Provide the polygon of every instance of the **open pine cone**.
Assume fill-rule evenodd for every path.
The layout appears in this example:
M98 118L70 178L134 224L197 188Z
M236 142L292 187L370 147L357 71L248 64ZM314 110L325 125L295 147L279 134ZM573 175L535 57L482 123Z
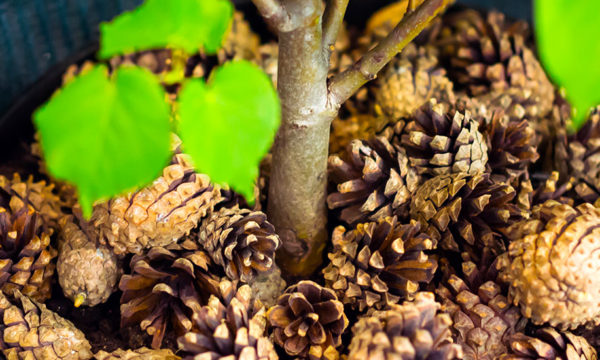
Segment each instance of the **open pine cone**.
M350 225L355 225L362 222L375 221L381 217L397 215L401 218L407 218L410 197L416 190L421 181L414 168L408 164L408 159L402 150L392 146L387 136L378 136L368 141L360 140L352 141L345 152L340 156L334 155L329 158L329 180L332 186L336 186L335 191L331 191L327 198L327 202L330 209L334 210L341 220ZM400 127L400 122L395 125Z
M193 319L198 315L202 305L211 294L218 294L219 284L219 279L211 273L209 268L211 264L209 256L205 252L196 249L173 251L158 247L150 249L146 255L134 255L130 263L132 273L123 275L119 284L119 289L123 291L121 299L121 326L138 325L152 337L152 348L159 349L169 324L173 323L173 332L180 335L191 330L194 325Z
M194 315L194 326L192 331L187 333L178 339L179 346L182 350L190 355L184 359L242 360L251 359L274 360L278 358L272 343L265 335L266 325L265 310L261 303L253 299L251 288L247 284L236 289L238 283L225 280L220 284L220 298L212 294L207 304Z
M573 329L580 325L591 322L595 324L600 324L600 305L597 300L600 295L600 278L596 275L600 269L600 264L597 260L596 252L600 245L600 210L589 204L583 204L575 208L548 200L538 211L542 214L537 216L538 220L530 222L528 231L522 231L523 237L511 243L507 254L503 256L504 267L503 275L510 284L510 297L515 305L519 305L524 316L530 318L534 324L549 324L560 329Z
M251 281L259 274L270 270L274 263L275 252L281 243L273 225L268 222L265 214L260 211L251 211L247 209L240 209L237 205L232 208L223 208L213 213L203 221L198 232L199 243L208 251L215 264L223 266L226 274L232 280L240 280L246 283Z
M435 301L432 293L417 293L414 301L405 302L401 305L392 305L388 310L375 312L360 319L352 329L353 337L349 346L348 360L360 360L373 359L392 360L396 359L411 360L446 360L462 358L462 350L460 345L454 344L450 328L452 321L448 314L439 313L440 304Z
M84 360L92 358L91 346L84 334L69 321L47 309L45 305L36 302L16 291L12 297L0 291L0 344L0 348L8 360L18 360L22 359L33 360Z
M509 352L499 357L500 360L532 360L537 359L560 360L597 360L598 358L596 349L588 343L586 339L566 331L560 332L552 328L543 328L536 331L533 336L528 336L522 333L514 334L510 339L510 348Z
M328 254L331 263L323 270L326 285L335 291L344 304L348 304L362 312L371 308L380 309L404 299L413 297L418 290L420 283L430 283L437 269L437 261L427 255L425 251L434 249L436 244L426 233L421 232L421 225L417 222L413 221L408 224L399 224L396 217L387 217L375 222L360 224L353 230L348 231L342 226L338 226L332 234L333 252Z
M526 110L530 116L543 116L551 110L554 97L554 88L534 54L526 45L526 39L529 33L528 26L525 22L508 23L503 14L493 11L485 16L474 10L467 10L456 13L451 13L443 18L444 27L439 33L439 37L436 41L441 49L442 55L448 63L450 77L458 88L467 89L471 95L475 96L501 91L519 98L522 103L527 103Z
M211 212L215 205L221 200L219 190L211 184L208 176L196 173L189 157L183 154L178 154L173 157L172 163L163 170L163 174L149 186L130 194L114 198L106 202L95 206L90 222L98 229L100 242L109 244L116 254L123 254L128 252L138 254L151 247L172 245L198 225L199 220Z
M311 281L301 281L287 289L285 293L279 298L277 305L269 309L268 318L272 328L275 342L285 350L288 355L304 359L316 360L321 359L333 360L338 358L336 347L341 345L341 335L348 325L348 320L344 312L344 306L337 298L334 292Z
M0 286L8 295L17 290L39 301L44 301L50 297L52 279L55 269L56 250L51 246L52 229L44 229L42 215L31 205L26 196L13 195L2 187L0 189ZM17 183L18 188L25 183Z
M100 351L93 356L97 360L180 360L181 358L168 349L163 349L155 350L144 347L133 350L118 349L112 352Z
M400 134L397 127L396 132L400 138L401 146L405 148L411 165L416 168L418 173L433 176L454 173L464 173L473 174L484 171L488 160L488 148L483 135L478 131L479 124L471 115L469 111L462 111L451 106L447 103L439 103L434 99L432 99L415 112Z

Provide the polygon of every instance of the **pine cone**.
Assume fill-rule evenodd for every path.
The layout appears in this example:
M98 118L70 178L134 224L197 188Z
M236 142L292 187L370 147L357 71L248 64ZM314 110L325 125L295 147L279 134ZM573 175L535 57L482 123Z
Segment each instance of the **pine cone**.
M118 286L123 292L121 299L121 326L138 325L152 337L152 348L159 349L169 323L173 323L175 333L180 335L192 329L194 316L197 316L204 301L212 294L218 294L219 279L210 272L210 257L201 250L192 249L188 250L172 251L162 248L153 248L145 255L134 255L130 263L132 273L123 275ZM194 246L190 241L190 247Z
M349 346L349 353L348 360L380 359L384 360L403 359L407 360L418 359L424 360L445 359L462 359L462 351L461 346L453 343L450 328L452 321L449 315L439 312L440 304L436 303L432 293L417 293L413 302L405 302L401 305L391 305L388 311L375 311L372 315L361 318L352 328L353 337Z
M348 320L344 312L344 306L337 298L334 292L311 281L301 281L287 289L279 299L276 306L270 308L267 315L270 323L273 328L273 335L275 342L285 350L288 355L300 358L313 360L322 359L338 359L338 354L335 348L341 345L341 335L348 325Z
M253 359L274 360L278 358L272 343L265 335L266 325L265 310L261 303L253 299L251 288L247 285L243 285L236 290L235 284L224 280L221 284L221 299L213 295L208 299L208 304L200 309L194 318L195 324L194 329L178 339L179 347L190 355L185 359L222 359L239 360Z
M600 324L600 306L597 301L600 291L600 283L597 276L600 266L596 258L595 252L599 245L600 234L598 228L600 224L600 210L589 204L583 204L575 208L550 201L537 210L542 215L535 215L539 220L533 223L529 231L523 233L524 237L511 243L505 261L508 265L503 271L503 275L510 283L510 297L515 305L519 305L524 316L531 318L532 322L538 325L547 323L560 329L573 329L582 324L590 322ZM532 234L533 230L540 230Z
M408 159L402 149L398 149L391 145L387 136L378 136L368 141L353 140L341 157L336 155L329 157L329 180L332 186L336 186L338 191L331 191L327 198L327 202L330 209L337 210L340 219L351 226L362 222L375 221L383 217L397 215L401 218L407 217L410 197L416 190L421 180L414 169L408 163ZM400 127L400 122L395 125Z
M437 41L448 64L450 77L458 87L467 89L471 95L476 96L494 92L507 92L520 99L522 103L530 103L526 109L529 116L543 116L551 110L554 97L554 88L534 54L525 43L529 32L528 25L522 21L508 24L503 14L493 11L484 16L475 10L466 10L461 12L449 14L444 17L444 27L440 32Z
M242 59L254 62L258 62L259 56L260 37L252 31L250 24L246 21L242 12L236 11L233 16L231 27L225 38L223 45L217 53L220 65L230 60L237 60Z
M413 297L419 288L419 283L430 283L437 269L437 261L427 255L424 251L435 249L436 243L428 235L420 231L421 227L419 223L414 221L404 225L398 223L396 217L387 217L375 222L360 224L353 230L348 231L342 226L338 226L332 234L333 252L328 254L330 262L323 272L327 287L333 289L344 304L350 304L352 308L362 311L372 308L380 309L404 299Z
M75 360L83 360L92 358L91 346L81 331L76 328L72 323L47 309L45 305L36 302L16 291L13 298L9 298L6 294L0 291L0 339L0 348L8 360L28 359L33 360L52 360L56 359Z
M506 250L506 246L498 232L527 215L511 202L515 197L515 191L511 186L495 182L490 179L489 174L468 175L463 173L449 175L440 175L425 182L416 193L411 202L411 216L422 224L433 239L438 241L443 249L458 252L466 251L478 263L481 252L484 248L497 256Z
M478 122L470 116L470 111L462 112L457 109L450 109L450 105L443 103L437 103L436 99L432 99L416 111L411 120L402 131L401 140L401 145L405 148L411 164L416 168L418 173L433 176L461 172L472 174L484 171L488 158L488 149L483 136L478 130Z
M273 226L268 222L265 214L260 211L252 211L236 206L232 208L223 208L212 214L202 222L198 234L199 242L209 253L215 264L223 266L226 274L230 279L235 280L239 279L246 283L251 281L259 274L270 270L274 263L275 252L280 244L280 240Z
M598 358L596 350L582 337L574 335L568 331L560 332L552 328L547 327L537 330L533 336L528 336L522 333L518 333L513 335L510 340L510 352L501 356L499 360L511 360L544 359L552 360L556 359L569 360L595 360Z
M144 347L138 349L132 350L128 350L118 349L110 353L104 351L100 351L93 356L97 360L177 360L182 359L176 355L169 349L165 349L155 350Z
M568 166L568 135L567 129L571 126L572 108L565 98L559 94L556 94L552 110L545 116L530 119L530 123L535 129L539 140L538 151L541 155L541 159L536 166L537 172L545 172L558 171L563 179L567 178L569 173Z
M440 102L455 103L455 97L452 83L446 76L446 72L439 64L436 48L429 46L418 47L411 42L402 51L386 68L376 82L375 95L376 106L380 106L383 113L393 120L409 117L421 106L432 98L436 99Z
M58 279L64 294L67 298L74 302L76 308L82 305L93 306L106 302L110 296L116 289L117 282L122 272L118 259L111 249L103 245L99 244L94 229L90 229L88 224L81 219L69 216L61 219L62 228L59 237L59 252L57 264Z
M528 320L520 316L520 308L511 305L505 295L506 286L498 278L494 263L482 265L477 265L471 261L464 261L462 265L462 271L454 271L445 263L442 267L445 276L435 292L442 302L442 309L452 317L453 322L452 328L455 340L463 348L465 360L483 359L492 360L496 359L502 354L506 353L509 339L512 335L523 330Z
M50 297L52 280L55 268L56 251L51 245L52 230L43 228L42 215L34 209L28 196L11 195L11 193L4 190L5 186L0 186L0 286L5 293L10 294L17 290L39 301L44 301ZM20 193L20 187L26 184L18 183L10 188ZM27 195L36 195L33 191ZM4 180L0 177L0 182Z
M163 169L163 175L156 180L151 185L136 192L114 198L109 201L95 206L90 222L98 229L100 243L109 244L117 255L129 252L137 254L151 247L171 245L196 227L200 219L208 214L220 200L219 190L212 185L206 175L195 173L192 165L188 156L181 154L176 154L173 159L172 164Z
M364 114L353 114L346 118L337 118L333 120L330 138L329 154L341 154L350 144L354 140L361 140L372 139L389 124L389 120L386 116L370 113Z

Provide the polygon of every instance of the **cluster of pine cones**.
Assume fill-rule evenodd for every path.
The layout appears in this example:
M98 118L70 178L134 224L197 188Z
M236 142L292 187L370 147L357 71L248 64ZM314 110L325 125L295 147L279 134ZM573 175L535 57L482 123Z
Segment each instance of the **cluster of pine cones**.
M388 65L380 77L347 103L333 126L329 167L330 186L328 200L332 233L325 265L312 279L286 284L274 262L281 241L263 211L270 165L266 158L256 188L256 204L252 207L230 189L212 184L206 175L196 173L174 137L172 162L150 186L96 205L89 220L82 219L74 190L67 184L52 180L0 176L0 348L7 359L268 359L280 358L319 359L597 359L600 294L600 199L600 107L593 111L586 125L573 135L567 131L571 113L569 104L548 79L533 52L527 24L507 21L502 14L468 11L451 11L429 28ZM105 349L86 340L86 334L45 306L57 281L65 297L77 306L97 306L119 291L121 326L135 326L148 335L147 347L136 349ZM199 55L187 59L186 76L206 77L213 65L238 57L257 62L276 80L277 44L263 44L238 13L225 46L215 58ZM359 37L343 31L332 55L332 73L341 71L389 31L393 21L373 25ZM172 67L169 50L140 53L111 60L112 65L132 62L162 75ZM87 69L85 65L71 68L64 81ZM178 85L168 85L169 96L177 96ZM46 173L40 156L40 174ZM42 155L35 143L34 154Z

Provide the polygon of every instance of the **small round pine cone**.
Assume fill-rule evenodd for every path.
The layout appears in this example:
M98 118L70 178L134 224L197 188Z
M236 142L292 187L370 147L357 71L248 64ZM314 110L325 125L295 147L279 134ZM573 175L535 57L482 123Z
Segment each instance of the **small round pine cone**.
M8 360L26 359L31 360L84 360L93 358L90 344L82 332L75 327L71 322L61 317L57 314L47 309L45 305L39 303L16 291L13 296L8 296L4 293L0 292L0 343L0 348Z
M493 10L485 16L474 10L466 10L461 12L448 14L443 20L444 25L435 41L441 48L442 57L448 64L450 77L459 88L468 90L471 96L483 95L493 92L502 92L509 93L520 99L522 103L531 102L525 109L530 116L543 116L551 110L554 97L554 88L533 52L525 43L529 33L528 24L522 21L511 23L507 22L504 15Z
M33 208L29 201L24 202L21 197L11 195L0 187L0 286L5 293L10 294L17 290L39 301L44 301L50 297L52 280L56 266L54 260L57 255L56 251L51 245L52 230L43 228L41 214Z
M180 335L191 330L194 324L193 320L198 314L202 305L211 294L218 294L219 284L219 279L211 273L209 256L205 252L196 249L173 251L158 247L150 249L146 255L134 255L130 262L131 274L122 275L118 288L123 291L121 298L121 326L140 325L141 329L153 336L152 348L156 349L160 348L164 336L168 328L168 324L173 323L175 333Z
M462 253L466 251L478 263L482 249L486 249L498 256L506 250L506 245L498 232L529 215L512 202L516 195L515 190L509 185L495 182L489 178L489 174L469 175L462 173L448 175L440 175L425 182L416 193L411 202L411 217L419 221L433 239L437 240L443 249Z
M93 306L106 302L110 296L116 289L118 280L122 272L121 265L117 257L111 249L104 245L99 244L94 231L84 221L72 216L65 216L61 221L61 230L59 236L59 253L57 263L57 269L58 279L64 295L74 303L76 308L82 305Z
M132 253L139 254L144 250L152 247L172 245L198 225L199 220L211 212L216 204L221 200L219 189L214 187L206 175L196 173L189 157L183 154L176 154L173 159L172 163L163 170L163 174L149 186L133 193L117 197L95 206L90 221L98 230L100 243L110 245L116 254Z
M521 333L514 334L510 339L510 350L498 358L501 360L532 360L537 359L560 360L597 360L598 358L596 349L588 343L586 339L566 331L561 332L549 327L538 329L531 337Z
M454 173L464 173L473 174L484 171L488 160L488 148L484 138L478 129L479 125L477 121L471 117L470 112L452 108L447 103L438 103L435 99L431 100L416 111L401 133L399 145L405 148L411 165L416 168L418 173L433 176Z
M379 106L384 114L393 120L409 117L432 97L441 102L455 103L455 97L452 83L446 76L446 71L440 66L437 55L437 49L430 46L419 47L410 42L397 57L393 59L376 81L375 86L375 96L376 106Z
M600 210L589 204L583 204L575 208L550 201L541 206L539 220L530 230L542 229L532 234L525 233L521 239L511 242L505 263L510 265L504 266L503 275L510 284L510 297L514 304L520 306L523 315L531 319L534 324L539 325L546 323L560 329L573 329L580 325L588 323L600 324L600 306L597 300L600 295L600 281L596 273L600 270L600 264L597 260L596 251L600 244Z
M387 136L378 136L368 141L360 140L352 141L344 154L340 156L334 155L329 157L329 180L332 187L336 186L335 190L330 192L327 198L327 202L330 209L335 210L336 214L341 220L350 225L355 225L362 222L375 221L382 217L397 215L401 218L406 218L411 195L415 192L421 180L415 169L409 165L408 159L402 150L391 145ZM400 122L395 125L400 127Z
M334 292L311 281L301 281L287 289L285 293L279 298L277 305L269 309L267 316L273 331L273 337L276 343L284 349L288 355L304 359L316 360L321 359L333 360L338 358L336 347L341 346L341 335L348 325L348 320L344 312L344 306L337 298Z
M118 349L112 352L100 351L93 356L97 360L180 360L181 358L173 353L170 349L159 349L157 350L144 347L133 350Z
M194 317L195 324L193 330L180 337L178 341L180 349L188 354L184 359L242 360L251 359L274 360L278 358L273 345L265 335L267 321L265 315L265 309L259 301L254 300L251 289L247 284L236 289L236 284L224 279L220 285L220 298L212 294L207 304L200 309Z
M421 232L421 225L415 221L405 224L399 224L396 217L387 217L375 222L360 224L354 229L348 231L342 226L338 226L332 234L333 252L328 254L331 263L323 270L326 285L335 291L341 301L360 311L373 308L380 309L404 299L413 297L418 290L420 283L430 283L437 269L437 261L427 255L425 251L434 249L436 244L426 233Z
M374 312L370 315L361 318L352 328L353 337L349 346L348 360L380 359L385 360L403 359L408 360L432 360L437 359L446 360L462 358L462 350L460 345L454 344L450 328L452 321L449 315L439 312L440 304L435 302L433 293L417 293L414 301L405 302L401 305L393 305L387 310Z
M281 242L273 226L267 220L266 214L260 211L253 211L246 209L240 209L237 205L231 208L223 208L213 213L206 219L202 221L198 234L198 240L210 255L214 263L223 267L227 276L232 280L240 280L245 283L252 281L258 274L269 271L274 263L275 252L278 248Z

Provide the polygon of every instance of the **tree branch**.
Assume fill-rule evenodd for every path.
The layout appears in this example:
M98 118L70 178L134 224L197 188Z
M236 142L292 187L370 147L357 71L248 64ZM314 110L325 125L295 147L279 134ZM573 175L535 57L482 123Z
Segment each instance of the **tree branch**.
M279 0L251 0L257 8L259 12L268 24L272 26L279 31L280 31L290 26L291 22L291 18L289 14Z
M349 0L328 0L323 19L323 48L331 52L335 43L345 15Z
M425 0L419 7L412 12L408 14L401 20L393 31L374 48L368 52L349 69L331 79L329 86L329 94L328 96L329 106L335 109L348 99L367 82L376 78L378 72L390 61L409 43L442 11L455 0Z

